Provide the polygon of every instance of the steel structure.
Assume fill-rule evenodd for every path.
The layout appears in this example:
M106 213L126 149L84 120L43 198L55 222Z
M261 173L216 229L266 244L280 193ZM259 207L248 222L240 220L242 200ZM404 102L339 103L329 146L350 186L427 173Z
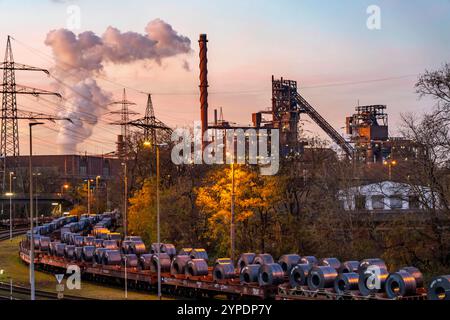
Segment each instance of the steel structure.
M3 81L1 85L2 99L1 126L0 149L0 170L2 177L2 190L4 192L6 175L7 170L12 171L16 170L17 158L19 155L19 140L18 119L36 119L31 115L22 116L18 113L17 104L17 94L25 94L37 96L40 95L54 95L61 97L59 93L23 86L16 84L15 73L16 70L23 71L40 71L49 74L48 70L17 63L14 60L11 44L11 37L8 35L4 61L0 65L0 69L3 70ZM6 157L12 157L9 168L7 168Z

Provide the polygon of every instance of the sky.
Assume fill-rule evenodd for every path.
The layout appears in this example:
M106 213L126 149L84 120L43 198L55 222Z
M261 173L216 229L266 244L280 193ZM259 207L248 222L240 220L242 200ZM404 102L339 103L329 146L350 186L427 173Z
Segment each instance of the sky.
M62 0L0 0L0 48L4 48L8 33L15 39L12 43L15 61L52 70L55 62L50 48L44 43L48 33L53 30L67 27L70 15L66 10L75 5L80 11L80 25L73 33L91 31L100 36L111 26L123 32L130 31L144 34L146 25L154 19L160 19L171 25L175 31L191 40L191 52L173 56L158 62L152 60L121 64L108 63L97 80L101 88L111 93L116 100L121 98L123 87L127 86L127 98L136 103L132 110L143 115L147 98L143 92L152 92L156 117L172 127L190 125L199 118L198 69L198 35L205 32L209 39L208 47L210 95L209 99L210 119L214 108L222 108L225 119L243 125L251 124L251 113L269 108L271 103L271 75L298 81L300 92L332 126L342 133L346 117L352 114L356 105L387 104L391 135L398 135L402 113L410 112L419 114L433 107L434 102L426 99L419 100L413 88L418 76L426 70L435 70L450 60L450 0L279 0L275 1L261 0L101 0L97 1L81 0L68 1ZM103 154L114 150L119 127L108 123L119 118L102 111L102 115L91 136L77 147L79 153ZM35 128L35 149L37 154L52 154L57 152L56 139L60 125L49 123L44 126ZM62 108L56 98L35 98L18 96L19 109L54 114ZM41 73L17 71L17 83L50 90L54 80ZM367 8L373 4L380 8L381 30L370 30L367 26L368 15ZM28 154L27 122L19 122L21 154ZM305 134L326 136L305 116Z

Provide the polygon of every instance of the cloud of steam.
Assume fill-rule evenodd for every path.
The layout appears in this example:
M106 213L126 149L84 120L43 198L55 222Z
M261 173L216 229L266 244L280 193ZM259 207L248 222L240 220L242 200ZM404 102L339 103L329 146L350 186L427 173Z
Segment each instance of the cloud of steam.
M73 90L68 89L65 85L60 87L68 103L59 115L73 119L73 124L63 120L58 135L57 142L61 147L61 152L75 152L77 145L91 136L93 127L97 122L98 116L106 111L107 105L111 101L112 95L99 87L94 77L102 72L106 64L125 64L137 61L153 61L160 64L163 59L191 52L191 43L190 39L177 33L169 24L159 18L148 23L145 29L145 34L133 32L122 32L116 28L109 26L100 37L91 31L82 32L77 36L71 30L61 29L50 31L46 36L45 44L51 47L55 58L55 67L53 72L66 84L70 86Z

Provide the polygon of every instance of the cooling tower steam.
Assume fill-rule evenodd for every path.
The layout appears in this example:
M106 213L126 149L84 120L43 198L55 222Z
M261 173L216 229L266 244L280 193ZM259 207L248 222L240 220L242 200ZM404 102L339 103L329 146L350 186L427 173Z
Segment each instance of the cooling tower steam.
M52 72L61 82L54 83L63 94L65 101L58 116L71 118L73 122L61 121L57 141L61 153L76 152L76 147L92 135L93 128L97 122L100 115L108 111L107 105L111 102L112 94L102 89L94 78L103 73L106 64L126 64L138 61L152 61L160 65L163 59L192 52L190 39L180 34L169 24L158 18L148 23L143 34L135 32L123 32L110 26L100 37L90 30L76 35L72 31L65 29L52 30L47 35L45 42L52 50L55 61L55 65Z

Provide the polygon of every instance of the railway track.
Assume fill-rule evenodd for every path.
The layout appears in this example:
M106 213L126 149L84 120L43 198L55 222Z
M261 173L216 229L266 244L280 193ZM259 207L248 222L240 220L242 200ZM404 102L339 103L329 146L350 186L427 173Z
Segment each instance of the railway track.
M11 288L10 284L6 283L0 282L0 300L30 300L30 289L26 287L14 285L12 287L12 296L11 293ZM41 290L35 290L35 296L37 300L58 300L57 294L56 292L52 292ZM64 300L92 300L92 299L84 297L69 295L64 295Z
M29 229L27 228L23 228L21 229L14 229L12 233L13 237L25 234ZM0 231L0 241L8 240L10 236L10 231L8 230L3 230L5 231Z

